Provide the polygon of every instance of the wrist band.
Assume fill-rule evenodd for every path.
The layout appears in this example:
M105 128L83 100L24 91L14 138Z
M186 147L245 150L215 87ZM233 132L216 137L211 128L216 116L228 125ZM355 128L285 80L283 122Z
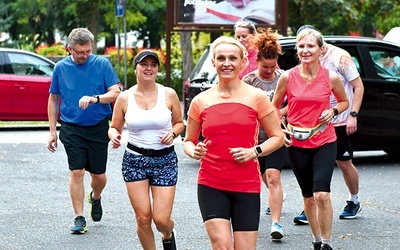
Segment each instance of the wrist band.
M100 102L100 98L99 95L94 95L93 97L97 99L96 104Z
M170 132L172 133L174 138L178 138L177 137L176 133L172 130Z

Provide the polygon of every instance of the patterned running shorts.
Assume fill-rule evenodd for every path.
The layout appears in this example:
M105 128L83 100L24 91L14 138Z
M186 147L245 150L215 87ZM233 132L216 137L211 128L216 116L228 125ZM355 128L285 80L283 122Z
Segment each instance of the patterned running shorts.
M156 157L150 156L146 156L134 154L126 150L123 157L122 168L122 174L125 182L131 182L144 180L149 178L150 185L157 186L172 186L176 185L178 177L178 159L175 151L165 155Z

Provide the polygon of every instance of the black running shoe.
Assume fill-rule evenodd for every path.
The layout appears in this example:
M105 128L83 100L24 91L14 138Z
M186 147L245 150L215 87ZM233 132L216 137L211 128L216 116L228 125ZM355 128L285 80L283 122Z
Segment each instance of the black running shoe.
M101 203L101 198L97 200L93 199L92 195L93 191L91 192L90 192L88 196L88 200L91 205L91 209L90 214L93 221L96 222L100 221L102 217L103 213Z
M311 243L313 244L313 249L316 250L321 250L322 242L315 242Z
M356 218L357 214L362 210L361 205L361 203L356 204L352 201L347 201L347 205L345 206L344 211L340 214L339 218L342 219L352 219Z
M163 250L176 250L177 248L176 249L175 234L175 229L173 229L171 238L169 239L163 239L162 242L163 246Z

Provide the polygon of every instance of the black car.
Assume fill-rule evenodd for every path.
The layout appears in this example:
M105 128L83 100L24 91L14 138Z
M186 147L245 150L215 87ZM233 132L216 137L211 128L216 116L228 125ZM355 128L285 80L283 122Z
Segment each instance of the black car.
M339 36L325 36L324 38L327 43L333 44L344 49L350 53L356 65L362 79L364 86L364 94L363 101L358 118L358 131L352 135L352 140L355 151L378 150L383 150L389 154L395 155L400 149L400 76L396 72L384 70L384 60L388 58L400 67L400 46L393 43L373 38L361 37ZM199 93L218 83L217 82L216 72L211 63L211 59L210 46L207 46L203 54L191 73L190 77L184 84L184 120L186 123L187 117L187 113L191 100ZM295 49L296 37L284 37L279 40L283 50L283 54L279 57L278 61L279 67L286 70L298 65L297 51Z

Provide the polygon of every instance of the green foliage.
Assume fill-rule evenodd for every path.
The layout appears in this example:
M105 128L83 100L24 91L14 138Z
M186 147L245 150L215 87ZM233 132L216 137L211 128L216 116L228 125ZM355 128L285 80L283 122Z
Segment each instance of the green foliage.
M400 26L399 19L400 21L400 5L398 5L398 1L388 1L384 3L386 4L381 5L380 12L375 14L376 20L376 28L379 32L384 34L388 32L391 28Z
M192 52L194 64L195 64L203 53L206 46L211 42L211 38L210 33L200 32L193 32L192 37L192 46L193 50Z
M35 50L37 54L44 56L67 56L69 53L65 46L63 44L59 43L51 46L49 46L46 44L38 46Z

